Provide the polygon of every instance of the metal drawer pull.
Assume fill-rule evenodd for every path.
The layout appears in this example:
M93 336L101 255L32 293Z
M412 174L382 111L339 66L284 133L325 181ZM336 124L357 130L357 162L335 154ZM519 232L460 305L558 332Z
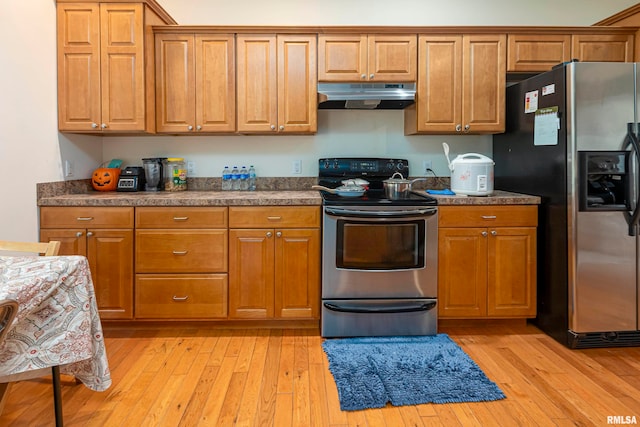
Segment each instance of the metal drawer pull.
M495 215L484 215L483 214L482 219L495 219L498 217Z
M172 298L173 301L180 302L187 301L188 297L188 296L179 297L175 295Z
M187 216L183 217L173 217L173 220L176 221L186 221L190 218Z
M175 251L174 249L173 254L176 255L185 255L189 252L187 250L183 251Z
M93 217L76 217L77 221L90 221L94 219Z
M269 216L266 218L270 221L278 221L282 219L282 217L280 216Z

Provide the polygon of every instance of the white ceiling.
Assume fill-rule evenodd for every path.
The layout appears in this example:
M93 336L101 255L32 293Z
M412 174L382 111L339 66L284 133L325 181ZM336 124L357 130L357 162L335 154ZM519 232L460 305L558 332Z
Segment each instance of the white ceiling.
M439 26L486 26L588 26L636 4L634 0L434 0L395 0L391 1L369 0L198 0L157 0L179 24L188 25L360 25Z

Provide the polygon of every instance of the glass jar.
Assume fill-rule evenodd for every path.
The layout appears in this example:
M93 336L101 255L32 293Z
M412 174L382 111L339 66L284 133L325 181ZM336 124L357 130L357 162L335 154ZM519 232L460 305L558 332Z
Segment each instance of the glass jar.
M187 190L187 172L183 158L168 158L165 177L165 191L182 191Z

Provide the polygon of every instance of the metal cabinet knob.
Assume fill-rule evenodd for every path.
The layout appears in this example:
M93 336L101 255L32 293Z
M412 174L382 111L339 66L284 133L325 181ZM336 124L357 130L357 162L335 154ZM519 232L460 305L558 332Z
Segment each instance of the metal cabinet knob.
M374 74L372 74L374 73L370 74L369 78L372 79L374 79Z
M285 129L284 125L280 125L279 128L280 131L283 131Z
M457 124L455 128L456 132L460 132L462 130L462 126L459 124Z
M84 234L81 232L77 232L76 235L76 237L80 237Z
M187 129L189 130L187 131L192 131L193 130L193 126L191 125L189 125Z
M480 233L482 234L481 235L484 237L485 237L489 234L485 231L484 231Z
M272 238L272 231L271 233L270 231L266 233L266 237L270 238L271 236Z
M87 237L90 237L94 235L94 233L90 231L87 232Z
M466 124L464 128L464 132L469 132L470 128L470 125L468 124Z
M106 129L107 128L107 124L103 123L102 122L101 127L102 129Z
M93 129L99 128L98 127L97 123L92 123L91 126Z
M272 125L270 126L271 130L275 130L276 128L276 126L274 125Z
M196 129L197 131L201 131L202 130L202 126L201 125L197 125Z
M361 79L364 79L362 80L366 79L366 74L362 74L361 77Z
M491 233L492 236L496 236L497 235L497 231L496 230L492 230Z
M277 233L276 231L276 237L282 237L282 232L278 231Z

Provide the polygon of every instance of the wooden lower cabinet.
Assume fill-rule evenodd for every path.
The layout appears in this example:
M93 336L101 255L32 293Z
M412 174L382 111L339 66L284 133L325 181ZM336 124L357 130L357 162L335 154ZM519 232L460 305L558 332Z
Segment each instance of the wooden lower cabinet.
M536 242L537 206L440 206L439 211L439 267L438 294L440 318L519 318L536 317Z
M229 215L230 226L229 235L229 319L317 319L319 315L320 269L320 211L318 207L231 207ZM279 225L279 227L263 228L266 224Z
M111 319L124 320L133 318L133 207L41 207L40 212L40 241L57 240L61 242L59 255L79 255L86 256L89 262L99 312L101 319Z
M138 274L136 278L136 318L143 319L211 319L216 318L225 319L227 315L227 289L228 285L227 274L192 274L188 275L176 274Z
M136 319L172 319L177 320L192 319L226 319L228 291L227 258L228 239L226 207L136 207L136 262L135 315Z

